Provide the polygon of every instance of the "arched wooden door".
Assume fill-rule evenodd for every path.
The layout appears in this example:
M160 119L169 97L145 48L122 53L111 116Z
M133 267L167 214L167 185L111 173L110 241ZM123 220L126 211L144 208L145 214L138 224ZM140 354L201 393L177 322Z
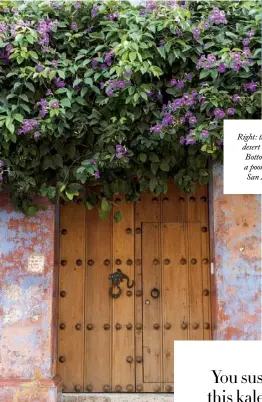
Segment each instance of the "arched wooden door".
M58 372L64 381L64 392L173 392L174 340L209 340L211 336L210 280L208 210L207 187L203 186L196 193L186 196L174 186L170 184L168 193L158 198L145 193L137 204L126 202L122 196L116 196L114 209L109 219L101 221L96 210L89 211L82 205L71 203L61 206L60 233L59 311L58 357ZM123 210L124 216L120 223L113 222L113 213L119 209ZM124 274L122 283L117 284L118 274ZM110 295L110 287L114 285ZM108 280L112 273L112 280Z

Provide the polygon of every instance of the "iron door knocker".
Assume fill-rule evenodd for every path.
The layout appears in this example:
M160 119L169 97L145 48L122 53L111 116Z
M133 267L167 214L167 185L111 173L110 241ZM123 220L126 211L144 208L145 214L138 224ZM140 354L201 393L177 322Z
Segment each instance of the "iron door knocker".
M131 284L130 282L130 278L127 275L123 273L121 269L117 269L117 271L109 275L109 280L113 281L112 282L112 285L109 291L110 296L113 298L118 298L121 296L122 292L120 285L123 280L127 280L127 288L131 289L134 285L134 281L133 280ZM114 288L117 288L117 292L115 294L114 292Z

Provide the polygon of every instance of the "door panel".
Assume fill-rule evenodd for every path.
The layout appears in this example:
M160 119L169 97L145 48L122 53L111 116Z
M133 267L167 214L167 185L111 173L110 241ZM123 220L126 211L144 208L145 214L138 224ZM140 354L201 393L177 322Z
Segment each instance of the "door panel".
M112 382L114 391L133 392L135 389L135 359L134 336L134 288L127 288L127 281L124 281L121 286L123 292L120 297L113 300L113 326L112 330L113 336L113 354L112 367L113 377ZM118 223L113 223L113 269L114 273L119 268L130 278L130 282L134 280L134 210L133 203L127 203L117 196L119 204L114 207L114 213L121 209L123 213L123 219ZM128 329L127 324L132 324L132 329Z
M88 211L88 218L86 224L86 254L87 258L85 286L85 370L85 390L91 392L98 392L104 389L104 387L111 384L111 358L112 332L107 327L112 325L112 319L111 315L112 307L112 300L109 295L108 288L108 278L112 269L112 242L111 219L105 220L101 220L98 215L96 210Z
M161 280L161 263L160 240L160 224L154 223L146 223L142 225L142 266L143 288L143 357L144 379L144 383L154 383L161 382L162 362L162 320L160 296L158 296L157 292L161 295L162 291ZM152 297L151 292L153 292L153 294L156 298Z
M184 328L183 323L188 325L188 274L187 251L187 236L186 225L181 223L164 223L162 227L163 266L163 284L162 305L164 322L163 325L163 343L164 383L172 383L174 378L174 340L184 340L188 339L188 333L187 328Z
M59 296L58 363L58 371L63 380L63 388L65 392L83 391L84 359L84 288L85 266L86 261L85 256L85 217L86 211L85 207L81 205L68 204L61 207L60 224L60 261L59 284Z
M190 195L184 195L174 184L169 183L168 193L158 197L148 194L143 194L137 203L127 202L121 194L115 197L111 216L106 220L100 220L97 209L89 211L79 203L71 203L61 206L60 270L59 275L59 325L58 346L59 354L58 371L64 382L64 392L173 392L174 340L197 339L211 339L211 329L208 208L207 188L203 185ZM116 273L119 268L126 277L118 284L122 293L117 297L112 297L120 290L109 276ZM119 223L115 223L113 217L118 210L123 211L123 218ZM135 281L134 286L128 287L127 278ZM109 291L114 283L113 294Z

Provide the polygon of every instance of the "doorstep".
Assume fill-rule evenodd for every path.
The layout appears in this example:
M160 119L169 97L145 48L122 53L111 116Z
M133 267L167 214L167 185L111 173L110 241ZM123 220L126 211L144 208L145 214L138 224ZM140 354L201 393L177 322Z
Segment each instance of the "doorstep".
M69 394L63 394L62 401L65 402L169 402L174 401L174 394L133 394L132 393L128 394L92 394L94 395L86 394L73 394L67 393Z

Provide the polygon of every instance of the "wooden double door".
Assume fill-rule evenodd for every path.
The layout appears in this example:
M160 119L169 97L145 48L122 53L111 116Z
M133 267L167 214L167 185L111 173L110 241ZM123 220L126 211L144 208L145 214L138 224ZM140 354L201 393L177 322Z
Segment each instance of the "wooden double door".
M60 232L59 311L58 358L58 372L63 380L65 392L173 392L174 370L174 340L209 340L211 335L210 277L208 211L207 187L200 187L196 193L186 196L173 185L169 185L168 193L158 198L145 193L137 203L127 202L121 195L114 197L114 205L111 216L106 220L100 220L97 210L89 211L83 205L75 203L61 205ZM123 210L124 217L118 224L113 221L113 214L118 210Z

